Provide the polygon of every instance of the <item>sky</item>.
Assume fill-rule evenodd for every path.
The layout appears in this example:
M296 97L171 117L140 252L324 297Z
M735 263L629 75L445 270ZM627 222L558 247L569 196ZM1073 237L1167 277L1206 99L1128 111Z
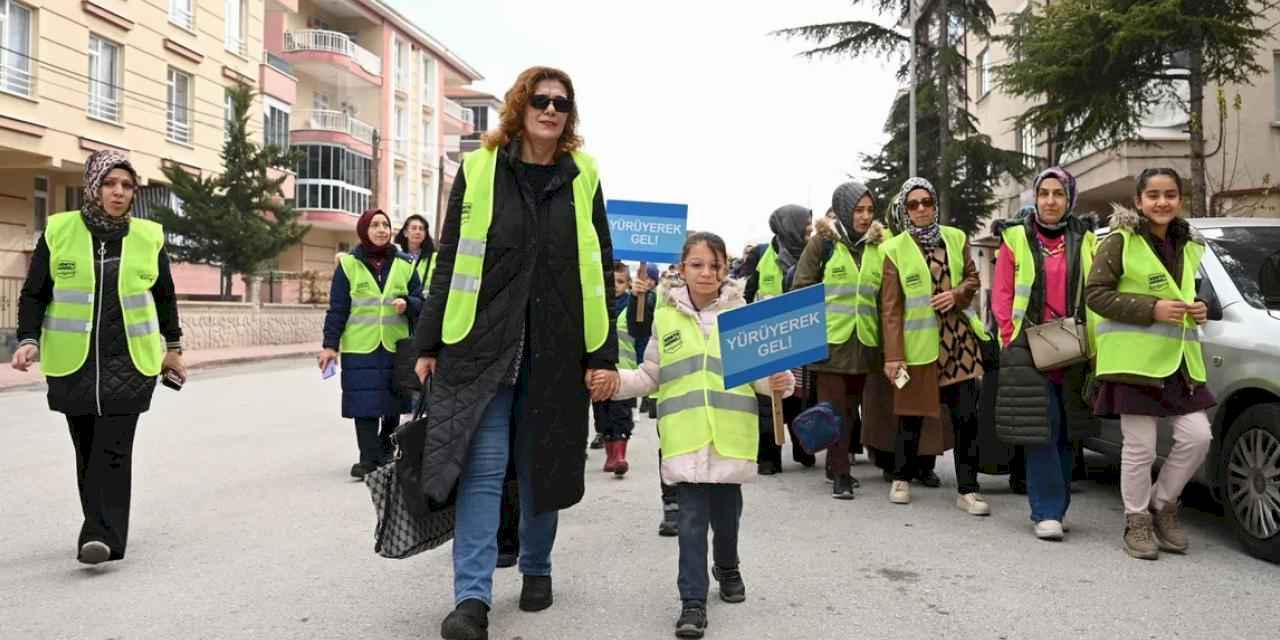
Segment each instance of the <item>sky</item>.
M688 204L690 230L714 232L724 237L733 255L747 243L769 240L768 216L775 208L792 203L807 206L819 217L829 208L831 191L851 175L864 180L861 155L878 151L886 139L883 126L898 85L892 71L896 64L874 59L806 59L796 56L808 43L769 36L770 30L820 22L878 18L844 0L797 0L764 3L705 0L626 2L591 0L559 0L543 3L514 0L386 0L486 77L472 86L501 97L521 71L536 64L563 68L574 80L585 150L598 160L606 198Z

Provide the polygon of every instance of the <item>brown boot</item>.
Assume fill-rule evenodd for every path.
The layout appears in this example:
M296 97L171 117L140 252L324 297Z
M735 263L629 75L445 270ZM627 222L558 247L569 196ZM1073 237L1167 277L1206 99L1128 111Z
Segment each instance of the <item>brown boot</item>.
M1140 513L1138 514L1126 514L1126 526L1123 538L1126 552L1132 557L1140 559L1153 560L1158 559L1158 550L1154 537L1151 513Z
M1177 515L1179 507L1176 501L1165 505L1162 509L1152 512L1153 518L1153 525L1156 541L1160 549L1171 552L1181 554L1185 553L1188 548L1188 542L1186 534L1178 521Z

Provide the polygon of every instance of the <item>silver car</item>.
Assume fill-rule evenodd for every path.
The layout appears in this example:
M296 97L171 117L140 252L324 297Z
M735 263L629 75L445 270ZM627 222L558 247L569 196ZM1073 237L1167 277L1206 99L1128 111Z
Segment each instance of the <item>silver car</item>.
M1197 276L1198 297L1208 302L1211 320L1202 327L1201 341L1208 370L1208 385L1219 402L1210 412L1214 441L1208 457L1196 478L1210 487L1229 515L1237 536L1250 554L1280 563L1280 219L1207 218L1188 221L1207 238L1208 248ZM1119 460L1122 438L1118 421L1105 420L1099 437L1086 440L1085 446ZM1160 429L1158 448L1162 461L1172 446L1171 430Z

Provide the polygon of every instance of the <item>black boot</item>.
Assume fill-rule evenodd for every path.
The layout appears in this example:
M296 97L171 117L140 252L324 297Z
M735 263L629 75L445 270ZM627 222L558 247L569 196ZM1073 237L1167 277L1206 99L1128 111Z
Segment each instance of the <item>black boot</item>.
M535 612L544 610L553 605L552 581L551 576L531 576L525 575L523 579L523 586L518 607L525 612Z
M740 603L746 599L746 588L738 567L728 568L722 568L718 566L713 566L712 575L719 584L720 599L729 603Z
M375 470L379 466L375 463L369 462L358 462L351 467L350 472L351 477L358 479L363 479L365 475Z
M603 449L605 445L604 444L603 435L598 433L597 433L589 445L589 449L596 450Z
M446 640L488 640L488 622L487 615L489 607L479 600L469 599L459 604L443 621L441 627L441 637Z
M693 601L686 601L682 606L682 611L677 621L675 635L679 638L702 638L708 624L705 603Z

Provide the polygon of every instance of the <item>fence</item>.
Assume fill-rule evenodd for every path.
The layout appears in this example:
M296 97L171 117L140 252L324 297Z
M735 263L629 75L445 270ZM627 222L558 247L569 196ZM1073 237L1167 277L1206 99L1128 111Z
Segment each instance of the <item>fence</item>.
M0 332L7 332L16 330L18 323L18 300L24 282L24 278L6 277L0 277Z
M260 282L260 300L265 303L278 304L328 304L332 275L314 271L298 272L280 272L276 271L264 276Z

